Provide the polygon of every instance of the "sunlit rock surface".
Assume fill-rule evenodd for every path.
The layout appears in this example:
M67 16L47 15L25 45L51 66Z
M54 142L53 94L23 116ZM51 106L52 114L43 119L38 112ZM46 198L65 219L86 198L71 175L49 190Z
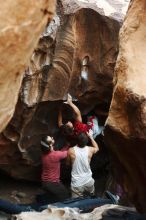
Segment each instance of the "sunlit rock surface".
M71 14L69 13L74 12L80 9L81 8L90 8L98 12L99 14L110 17L116 20L121 21L122 21L127 11L127 10L130 0L93 0L62 0L62 4L64 5L65 10L64 10L66 14Z
M47 28L44 34L40 38L39 43L34 52L29 65L25 72L25 74L20 92L19 100L16 107L15 113L10 123L1 135L1 147L8 150L0 153L1 168L17 178L32 179L37 179L39 173L36 166L40 164L40 140L43 135L48 134L53 135L58 142L58 130L57 123L58 111L60 107L61 101L65 96L69 92L78 99L81 111L85 114L94 109L98 116L104 117L102 123L107 115L112 93L113 84L112 83L114 68L118 51L118 35L120 26L118 22L100 15L95 11L91 9L82 9L73 14L69 15L55 16L53 20ZM83 68L82 64L85 56L89 57L87 68L87 80L82 79L82 72ZM14 149L8 157L8 154L10 145ZM10 158L15 161L12 167ZM19 169L16 168L19 163ZM88 30L90 26L92 29ZM32 170L33 174L31 175Z
M8 123L13 115L18 98L20 88L23 77L23 72L38 41L40 35L42 31L48 20L50 20L55 10L55 0L40 0L36 1L32 0L28 1L18 0L11 1L11 0L1 1L0 26L0 52L1 56L0 63L1 68L0 71L0 103L1 107L0 112L0 131L2 131Z
M132 2L120 33L120 48L118 58L116 65L114 81L115 85L114 91L109 114L106 124L105 137L110 148L113 154L113 164L115 168L115 172L117 179L128 194L130 199L136 206L139 211L146 213L146 187L145 189L146 181L146 140L146 69L146 64L145 60L146 54L146 46L145 42L146 38L146 12L145 1L134 0Z
M20 96L24 103L29 107L31 107L35 105L40 101L44 91L44 87L46 86L46 83L44 82L47 78L48 73L50 65L52 64L55 46L56 35L58 28L60 24L60 20L58 16L56 16L58 15L54 16L52 20L47 26L44 31L41 35L37 46L34 51L32 56L28 67L25 71L24 79L22 85L21 89ZM46 67L43 69L44 65Z

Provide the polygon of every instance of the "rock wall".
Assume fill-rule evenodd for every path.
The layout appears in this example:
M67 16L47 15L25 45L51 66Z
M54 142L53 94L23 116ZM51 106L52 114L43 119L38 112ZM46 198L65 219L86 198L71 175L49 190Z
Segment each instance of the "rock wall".
M146 74L146 65L145 61L146 53L146 48L145 44L146 36L146 0L132 0L128 13L120 32L120 46L118 58L116 65L114 80L115 86L109 114L106 124L105 136L108 145L111 150L112 154L113 167L115 168L115 174L117 179L128 194L129 197L139 211L146 213L146 171L145 173L146 165L146 152L145 148L146 144L146 88L145 84Z
M39 38L45 24L49 22L54 12L54 2L40 0L36 2L32 1L28 3L18 0L13 1L13 4L9 1L1 3L2 11L0 15L1 20L0 43L1 60L0 83L1 83L0 92L1 96L0 125L2 131L10 120L10 123L0 135L0 168L14 177L32 180L39 179L40 150L39 145L40 138L45 134L55 135L56 140L58 137L57 118L58 110L68 91L78 99L80 108L83 114L86 114L93 109L98 116L107 115L111 99L113 86L112 82L115 63L118 50L118 34L120 26L118 22L108 17L103 16L106 14L94 1L90 2L86 0L86 8L82 9L82 4L80 1L72 2L74 7L64 8L69 2L64 0L61 10L63 14L55 17L52 26L47 27L45 34ZM114 81L114 89L112 101L108 118L106 122L105 138L108 146L111 152L114 170L117 181L124 189L133 203L140 212L146 213L146 205L145 201L146 195L145 184L146 186L145 161L146 130L145 105L146 101L145 80L145 58L146 52L144 43L146 38L146 0L132 0L129 10L120 33L120 50L115 70ZM116 0L112 2L110 17L115 18L117 15L115 10ZM30 61L28 68L23 72L35 46L39 39L39 42ZM18 99L19 89L20 90L19 101ZM14 109L15 113L13 117Z
M119 23L116 21L102 16L93 10L91 9L80 9L76 14L76 18L75 31L76 42L77 42L74 55L74 61L71 81L69 90L71 94L78 98L78 99L81 104L81 109L83 114L87 114L89 110L95 109L96 113L102 112L105 115L108 111L109 105L110 103L113 85L112 82L113 76L113 72L118 51L118 43ZM86 56L89 58L87 66L83 66L82 63ZM87 80L84 76L84 70L87 75ZM90 31L88 27L92 27Z
M119 0L121 1L115 0L102 0L104 1L96 0L71 0L73 1L67 0L62 0L62 5L63 3L65 13L68 14L73 13L81 9L82 8L90 8L96 11L100 14L104 16L110 17L111 18L120 22L122 22L127 11L128 5L130 0Z
M0 132L4 129L12 117L14 112L17 101L20 88L23 77L23 72L38 41L41 32L46 24L52 17L55 11L55 0L48 0L30 1L16 0L14 1L9 0L1 2L0 25L0 51L1 57L0 64L1 68L0 73L0 103L1 107L0 112Z
M1 150L0 157L0 167L14 177L28 179L38 179L38 166L40 162L40 147L39 145L42 135L47 134L53 135L57 141L58 137L57 117L59 108L68 91L78 99L79 107L84 115L93 109L99 117L104 115L104 120L107 115L112 93L112 83L114 68L118 51L118 35L120 26L119 22L107 17L103 16L91 9L81 9L73 14L64 14L63 8L59 8L59 12L47 28L44 34L42 35L30 61L29 67L26 69L20 93L19 100L16 107L15 113L10 123L1 135L0 142L0 146L5 149L5 153ZM87 67L88 75L88 81L85 83L82 77L83 60L87 55L89 59ZM12 146L11 155L8 154L9 150ZM11 164L11 158L13 161L13 167ZM20 167L17 169L18 163Z

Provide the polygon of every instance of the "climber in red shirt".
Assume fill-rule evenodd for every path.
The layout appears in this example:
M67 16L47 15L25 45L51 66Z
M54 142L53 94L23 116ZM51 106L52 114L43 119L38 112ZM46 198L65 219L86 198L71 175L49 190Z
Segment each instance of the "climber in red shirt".
M55 151L54 148L54 140L52 137L48 136L44 138L43 138L41 142L42 158L42 174L41 176L43 188L48 192L50 193L54 200L54 196L56 199L56 201L62 201L67 198L68 198L68 192L64 185L60 182L60 168L61 160L67 157L67 149L62 149L62 151Z
M83 133L89 132L94 139L99 133L98 134L99 129L98 122L96 116L92 116L88 117L88 121L87 124L86 124L82 122L82 118L81 113L77 106L72 102L72 98L69 94L68 97L66 104L67 104L72 107L73 110L75 114L75 120L71 121L69 121L65 124L63 124L62 119L62 114L61 110L59 113L58 120L58 125L62 130L63 135L64 135L69 138L68 139L72 140L73 139L75 140L78 135L83 132L85 132ZM72 144L75 145L76 143Z
M89 131L90 128L91 127L86 124L82 123L82 118L81 113L77 106L72 102L72 99L70 95L68 95L68 99L66 103L67 104L71 106L75 113L75 117L76 117L74 121L74 122L69 121L64 125L63 126L62 118L62 113L60 110L58 120L58 126L60 127L62 126L66 127L66 131L68 127L69 132L68 130L68 134L69 133L72 135L77 135L82 132L86 132L85 133Z

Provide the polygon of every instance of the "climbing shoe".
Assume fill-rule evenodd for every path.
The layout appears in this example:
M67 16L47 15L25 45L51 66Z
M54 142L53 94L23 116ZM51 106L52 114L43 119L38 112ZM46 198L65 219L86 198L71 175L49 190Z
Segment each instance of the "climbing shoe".
M105 194L107 198L112 200L113 204L118 204L119 202L120 197L117 195L115 195L108 191L105 191Z

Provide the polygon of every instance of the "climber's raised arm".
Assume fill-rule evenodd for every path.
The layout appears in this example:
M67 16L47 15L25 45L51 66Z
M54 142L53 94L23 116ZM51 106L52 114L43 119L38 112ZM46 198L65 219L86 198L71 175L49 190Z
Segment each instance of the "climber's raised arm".
M69 95L68 94L68 98L66 103L71 106L74 111L76 115L76 120L82 122L82 118L81 113L79 109L72 101L72 97Z

